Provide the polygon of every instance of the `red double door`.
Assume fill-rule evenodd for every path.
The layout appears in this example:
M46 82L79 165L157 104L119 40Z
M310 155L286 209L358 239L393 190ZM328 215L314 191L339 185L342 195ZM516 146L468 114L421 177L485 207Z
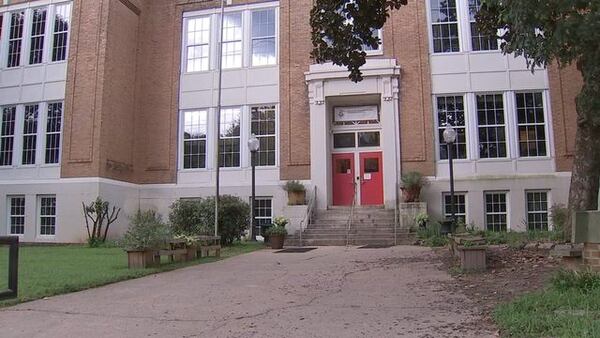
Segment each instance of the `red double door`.
M359 166L355 166L355 153L332 154L332 159L333 177L332 175L333 206L351 206L354 195L355 183L357 184L357 205L382 205L384 201L383 194L383 185L382 152L363 152L358 154Z

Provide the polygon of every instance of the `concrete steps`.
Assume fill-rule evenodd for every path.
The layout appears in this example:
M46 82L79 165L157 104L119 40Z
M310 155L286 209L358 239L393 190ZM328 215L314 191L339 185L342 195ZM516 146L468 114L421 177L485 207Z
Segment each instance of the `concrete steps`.
M298 233L287 237L286 246L297 246L301 244L307 246L343 246L347 244L355 246L371 245L384 246L390 246L396 244L412 244L416 237L406 229L394 229L394 211L384 209L380 207L359 207L354 210L350 232L347 231L348 221L351 211L346 207L337 207L317 212L313 221L302 234L302 244Z

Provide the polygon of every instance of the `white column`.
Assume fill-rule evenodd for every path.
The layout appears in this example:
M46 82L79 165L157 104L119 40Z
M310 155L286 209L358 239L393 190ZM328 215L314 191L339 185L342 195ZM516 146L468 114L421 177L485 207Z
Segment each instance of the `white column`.
M327 111L323 93L323 81L314 81L309 84L310 122L311 179L312 184L317 187L317 209L326 209L329 203L330 188L328 182L330 180L331 164L331 160L328 155L329 143L329 137Z
M383 77L380 84L383 91L381 94L381 113L380 111L382 132L381 139L381 147L383 151L383 175L384 179L383 183L385 208L395 209L396 195L397 178L400 173L400 168L398 164L400 156L399 141L398 143L399 131L397 128L399 122L398 109L398 79L390 77Z

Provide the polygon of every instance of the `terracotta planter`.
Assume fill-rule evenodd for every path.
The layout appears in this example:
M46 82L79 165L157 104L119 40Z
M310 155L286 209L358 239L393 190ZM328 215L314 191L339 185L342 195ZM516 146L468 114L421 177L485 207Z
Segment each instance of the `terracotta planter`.
M155 252L152 250L127 250L128 260L128 265L129 269L135 269L146 268L151 267L156 265L155 258Z
M404 200L405 203L409 203L418 202L420 199L421 187L419 186L420 187L402 188L401 189L403 194Z
M288 191L288 205L303 205L305 204L305 200L306 192L304 191Z
M284 244L285 238L285 236L283 235L271 235L269 238L269 243L272 249L282 249Z

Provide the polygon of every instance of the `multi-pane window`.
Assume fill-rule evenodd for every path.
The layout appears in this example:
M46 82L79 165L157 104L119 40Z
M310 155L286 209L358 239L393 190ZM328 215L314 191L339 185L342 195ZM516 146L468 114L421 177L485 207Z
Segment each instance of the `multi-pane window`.
M7 67L16 67L20 66L22 44L23 37L24 23L25 13L21 11L22 12L17 12L11 13L11 18L9 34L8 51Z
M480 158L502 158L507 157L506 135L504 107L502 94L491 94L489 95L477 95L477 108Z
M36 153L37 135L38 121L39 109L39 105L35 104L36 105L26 105L24 114L23 123L23 133L22 156L22 164L27 165L36 164Z
M256 155L256 165L261 166L274 166L276 161L276 111L274 105L270 105L266 106L251 107L251 133L256 136L260 143L260 148Z
M187 111L183 113L183 128L184 132L183 139L183 169L193 169L206 168L206 155L207 133L208 128L207 123L207 111L202 110L200 111Z
M457 7L456 0L431 0L431 16L432 22L433 44L434 53L460 52L459 37Z
M47 109L46 132L45 157L45 164L54 164L59 163L60 155L60 141L61 137L62 115L63 106L62 102L57 102L53 103L49 103Z
M2 110L2 118L0 132L0 166L7 166L12 165L13 161L14 133L15 135L16 109L15 105L10 107L4 107Z
M526 192L527 210L527 224L528 230L537 230L548 231L548 196L547 192L538 191L536 192Z
M455 193L454 198L455 216L464 223L466 223L466 194L462 193ZM444 214L447 219L450 219L452 215L452 199L450 193L443 193L443 206Z
M220 167L240 167L240 124L241 108L229 108L221 110L219 149L219 163Z
M39 64L43 62L44 46L45 31L46 25L46 20L47 10L44 8L33 9L32 15L31 30L31 42L30 49L29 64Z
M9 196L7 206L8 204L8 211L9 231L11 235L23 235L25 228L25 196Z
M252 66L272 65L276 63L276 34L275 13L275 9L267 9L252 12L252 40L251 44L252 48Z
M495 192L491 193L485 193L485 206L486 226L487 230L492 231L506 231L507 229L508 214L507 209L507 194L502 192Z
M547 156L545 125L545 118L542 92L536 92L534 93L516 93L517 122L518 126L519 155L523 157Z
M436 98L437 104L437 110L438 128L440 151L440 159L443 160L448 159L448 145L444 142L443 133L447 124L449 124L454 127L457 133L457 138L454 144L453 158L462 159L467 159L467 151L466 128L465 113L464 100L463 96L444 96Z
M238 68L242 66L242 13L231 13L224 16L223 29L222 58L222 66L224 69L233 68Z
M55 9L53 33L52 58L52 61L61 61L66 60L67 55L69 28L70 28L71 8L71 3L56 6Z
M201 17L187 20L187 66L186 68L188 72L205 71L209 69L209 57L210 49L209 45L210 41L210 32L211 22L210 17Z
M38 211L40 231L40 235L45 236L51 236L55 235L56 231L56 196L38 196Z
M481 0L468 0L470 24L472 47L472 51L477 51L498 50L498 40L497 36L490 36L479 31L476 21L476 15L481 7Z
M256 226L258 231L258 235L262 235L264 228L270 226L273 222L272 198L268 197L256 197L254 205L254 216L256 220Z

